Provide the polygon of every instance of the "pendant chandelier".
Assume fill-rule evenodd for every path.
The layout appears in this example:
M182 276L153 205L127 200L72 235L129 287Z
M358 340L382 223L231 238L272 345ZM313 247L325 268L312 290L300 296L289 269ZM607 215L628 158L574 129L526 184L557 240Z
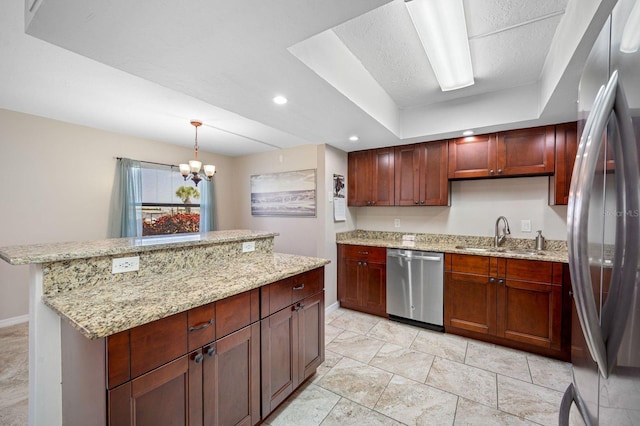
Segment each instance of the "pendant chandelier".
M202 166L202 162L198 160L198 129L203 123L192 119L191 123L195 128L195 142L194 149L195 153L194 160L189 161L188 164L179 164L180 172L184 178L185 181L191 179L194 183L196 187L201 180L205 179L209 182L215 173L215 165L204 165L203 172L204 170L204 177L200 173Z

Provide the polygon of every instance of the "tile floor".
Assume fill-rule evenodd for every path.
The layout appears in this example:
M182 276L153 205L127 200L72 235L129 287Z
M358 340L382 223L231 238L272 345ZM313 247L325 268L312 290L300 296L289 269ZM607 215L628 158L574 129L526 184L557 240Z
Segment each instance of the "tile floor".
M339 308L326 316L326 358L314 377L308 381L286 402L264 421L265 425L452 425L557 425L557 412L563 392L571 379L569 364L538 356L451 335L434 332ZM27 425L27 392L28 374L27 351L27 324L0 329L0 426Z
M28 402L28 323L0 328L0 426L23 426L27 424Z
M326 315L326 348L325 361L314 376L289 399L265 420L264 424L276 426L287 425L544 425L557 425L560 402L563 392L571 381L570 364L539 356L452 335L435 332L344 309L339 309Z

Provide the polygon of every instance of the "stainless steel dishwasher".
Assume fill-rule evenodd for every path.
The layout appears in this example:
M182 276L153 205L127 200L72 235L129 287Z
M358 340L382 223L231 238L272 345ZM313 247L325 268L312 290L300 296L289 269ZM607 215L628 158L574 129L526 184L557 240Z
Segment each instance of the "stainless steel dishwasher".
M443 330L443 266L444 254L440 253L401 249L387 249L387 312L392 319L438 330Z

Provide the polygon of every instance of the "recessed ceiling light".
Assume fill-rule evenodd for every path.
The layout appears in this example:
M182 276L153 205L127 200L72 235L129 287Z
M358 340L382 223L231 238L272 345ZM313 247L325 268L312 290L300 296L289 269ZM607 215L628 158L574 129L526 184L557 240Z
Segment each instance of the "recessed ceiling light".
M349 141L355 142L359 140L359 137L357 135L353 135L349 137Z
M474 131L472 130L466 130L463 132L463 136L470 136L474 134Z
M286 97L280 95L273 97L273 102L279 105L283 105L287 103L288 101Z

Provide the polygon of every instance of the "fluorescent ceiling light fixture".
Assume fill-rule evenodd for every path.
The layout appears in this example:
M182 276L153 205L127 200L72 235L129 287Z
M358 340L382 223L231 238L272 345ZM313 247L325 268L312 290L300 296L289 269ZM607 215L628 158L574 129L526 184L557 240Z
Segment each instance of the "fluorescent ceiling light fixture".
M353 142L355 142L359 140L359 137L357 135L353 135L349 137L349 140Z
M474 134L474 131L472 130L466 130L463 132L463 136L470 136Z
M405 4L442 90L447 91L463 88L474 84L474 80L463 4L463 0L405 0Z
M636 1L632 10L628 18L624 28L619 49L623 53L636 53L640 48L640 1Z
M287 103L288 101L286 97L280 95L273 97L273 102L279 105L283 105Z

